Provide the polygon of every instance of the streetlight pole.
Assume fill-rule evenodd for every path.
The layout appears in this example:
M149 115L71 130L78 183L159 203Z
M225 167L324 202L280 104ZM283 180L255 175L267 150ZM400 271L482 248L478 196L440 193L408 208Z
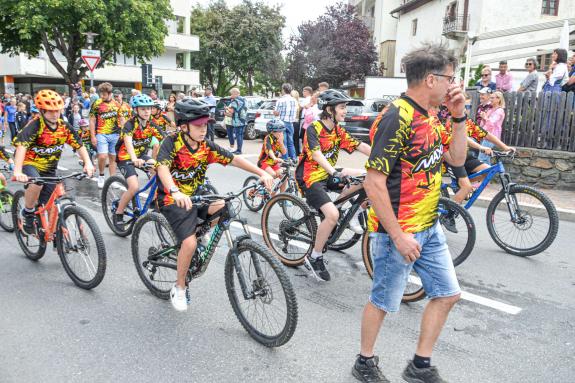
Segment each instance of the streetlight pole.
M92 50L92 48L94 41L94 37L99 35L99 34L91 32L87 32L85 33L81 33L86 36L87 45L89 50ZM91 70L90 79L90 87L93 87L93 73Z

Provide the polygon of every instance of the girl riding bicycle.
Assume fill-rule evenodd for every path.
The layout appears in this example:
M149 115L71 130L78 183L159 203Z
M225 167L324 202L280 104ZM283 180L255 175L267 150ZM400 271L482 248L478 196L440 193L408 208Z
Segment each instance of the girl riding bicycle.
M195 233L199 218L205 219L209 215L214 214L224 206L223 201L217 201L204 208L198 209L190 199L204 182L206 170L210 164L217 163L224 165L230 164L260 176L260 180L270 190L274 179L266 172L248 161L225 150L211 141L205 141L210 108L205 102L193 99L185 99L176 103L175 114L180 131L165 138L161 145L157 160L157 173L159 180L158 184L157 199L160 211L167 219L181 245L178 253L177 266L177 280L170 293L172 306L178 311L186 311L189 293L186 284L186 276L191 261L197 247L197 242Z
M325 266L322 254L326 243L339 218L339 212L329 196L328 191L336 191L341 192L341 196L351 193L362 187L362 184L344 188L342 184L344 176L358 176L364 174L365 170L345 168L337 171L335 167L341 148L350 153L357 150L369 157L371 150L370 146L353 138L338 124L344 121L347 111L347 105L352 99L335 90L328 89L320 94L318 100L318 105L321 110L320 120L312 123L306 130L303 141L303 148L296 171L296 179L309 205L322 213L324 217L318 228L313 250L310 256L305 258L305 264L316 277L324 281L330 281L330 275Z

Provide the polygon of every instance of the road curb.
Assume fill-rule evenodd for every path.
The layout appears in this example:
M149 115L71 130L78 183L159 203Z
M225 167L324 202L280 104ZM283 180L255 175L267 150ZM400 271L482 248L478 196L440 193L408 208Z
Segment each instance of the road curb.
M575 210L573 210L561 208L556 207L557 212L560 220L575 222ZM476 205L482 207L487 208L491 202L492 199L484 197L480 197L475 201L474 206ZM543 210L542 208L538 208L538 209Z

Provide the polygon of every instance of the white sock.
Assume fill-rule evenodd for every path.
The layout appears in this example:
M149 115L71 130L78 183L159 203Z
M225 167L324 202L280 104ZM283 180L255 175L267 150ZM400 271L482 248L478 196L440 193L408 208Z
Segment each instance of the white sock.
M316 259L320 257L322 257L322 253L318 252L314 250L313 249L311 256L311 258L315 260Z

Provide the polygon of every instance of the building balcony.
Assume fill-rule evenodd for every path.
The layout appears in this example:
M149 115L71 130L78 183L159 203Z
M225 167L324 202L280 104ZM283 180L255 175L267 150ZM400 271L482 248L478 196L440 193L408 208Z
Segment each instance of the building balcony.
M469 15L460 15L458 16L448 16L443 19L443 30L442 35L449 39L453 39L457 40L465 38L469 29Z
M195 35L190 35L174 33L169 33L165 38L164 42L164 46L167 48L172 49L183 52L190 52L199 50L199 37Z

